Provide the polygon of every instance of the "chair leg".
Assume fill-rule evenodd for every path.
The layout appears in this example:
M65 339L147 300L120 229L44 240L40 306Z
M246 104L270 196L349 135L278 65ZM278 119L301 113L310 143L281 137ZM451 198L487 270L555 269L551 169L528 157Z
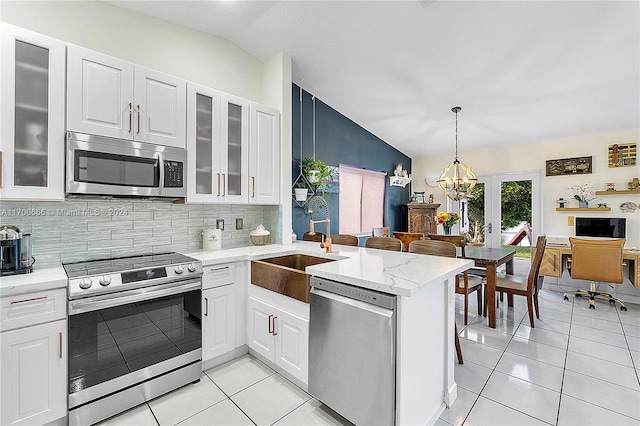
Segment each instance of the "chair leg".
M477 290L476 291L477 295L477 299L478 315L482 315L483 309L483 299L482 294L483 288L481 287Z
M530 323L531 328L534 328L534 317L533 297L531 296L532 297L527 296L527 302L529 315Z
M464 297L464 325L467 325L468 323L468 293L465 292Z
M533 300L535 308L536 314L536 318L539 319L540 319L539 312L539 308L538 293L536 292L533 296Z
M463 359L461 347L457 328L457 323L454 327L455 337L455 344L458 361L459 364L463 364Z

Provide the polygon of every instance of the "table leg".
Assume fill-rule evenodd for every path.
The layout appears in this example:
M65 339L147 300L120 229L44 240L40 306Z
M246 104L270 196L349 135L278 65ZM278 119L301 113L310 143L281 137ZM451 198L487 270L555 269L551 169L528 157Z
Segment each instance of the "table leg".
M514 262L513 258L506 262L505 264L506 274L513 275L514 273ZM513 307L513 294L509 294L507 295L508 307Z
M487 279L485 295L487 305L489 326L491 328L496 328L496 267L495 263L486 263L487 275Z

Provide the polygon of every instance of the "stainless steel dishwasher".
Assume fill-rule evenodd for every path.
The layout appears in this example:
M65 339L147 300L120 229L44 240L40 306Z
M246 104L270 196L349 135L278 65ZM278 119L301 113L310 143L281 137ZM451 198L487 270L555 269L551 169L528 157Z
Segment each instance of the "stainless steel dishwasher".
M329 280L312 277L310 299L309 370L309 393L326 405L356 425L391 425L395 423L395 406L396 296L357 287Z

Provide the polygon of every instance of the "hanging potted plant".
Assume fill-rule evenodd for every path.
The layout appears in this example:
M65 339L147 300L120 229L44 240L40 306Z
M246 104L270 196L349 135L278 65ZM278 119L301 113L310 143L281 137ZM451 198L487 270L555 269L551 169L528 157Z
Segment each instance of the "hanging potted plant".
M314 193L319 189L324 191L326 188L326 181L333 178L333 172L324 161L310 157L304 159L303 168L303 173L310 184Z
M302 202L306 201L308 193L308 189L304 182L303 181L299 181L294 189L295 196L295 200L301 202Z

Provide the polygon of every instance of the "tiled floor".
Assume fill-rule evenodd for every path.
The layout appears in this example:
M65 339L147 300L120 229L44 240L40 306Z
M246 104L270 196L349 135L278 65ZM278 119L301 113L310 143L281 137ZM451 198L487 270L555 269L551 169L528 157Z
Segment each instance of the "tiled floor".
M459 328L464 357L464 365L455 364L455 378L458 385L458 398L453 406L444 412L438 422L441 426L486 424L493 425L640 425L640 306L627 303L628 311L623 313L604 302L597 302L597 310L589 310L587 300L564 301L561 293L542 290L540 320L536 320L534 328L530 328L524 298L516 296L514 308L498 310L498 327L494 330L488 328L485 320L471 314L477 310L471 306L469 325L463 326L462 312L458 312L456 319ZM200 383L182 388L106 421L104 425L336 425L349 423L253 357L247 356L205 372ZM456 307L461 310L462 300L457 298Z

